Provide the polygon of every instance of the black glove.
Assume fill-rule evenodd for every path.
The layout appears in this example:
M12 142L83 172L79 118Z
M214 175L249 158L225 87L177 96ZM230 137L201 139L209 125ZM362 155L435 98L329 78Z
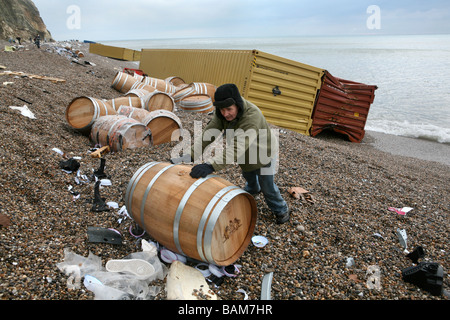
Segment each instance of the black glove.
M200 164L193 167L190 173L190 176L193 178L203 178L210 174L210 173L214 172L214 169L212 165L205 163L204 164Z

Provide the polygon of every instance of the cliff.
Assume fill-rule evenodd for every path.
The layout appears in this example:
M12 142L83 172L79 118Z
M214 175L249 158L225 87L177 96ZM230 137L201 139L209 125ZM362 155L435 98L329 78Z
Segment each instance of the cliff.
M42 39L52 40L52 37L41 17L37 8L31 0L0 0L0 39L7 40L11 38L14 39L20 37L25 40L35 37L38 33Z

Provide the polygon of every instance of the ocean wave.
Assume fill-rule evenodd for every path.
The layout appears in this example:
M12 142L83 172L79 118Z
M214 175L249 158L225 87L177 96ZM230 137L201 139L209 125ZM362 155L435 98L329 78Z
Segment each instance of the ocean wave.
M408 121L403 121L377 120L373 120L371 121L367 121L365 128L365 130L374 131L389 134L433 141L446 144L450 144L450 128L445 128L430 124L419 124L411 123Z

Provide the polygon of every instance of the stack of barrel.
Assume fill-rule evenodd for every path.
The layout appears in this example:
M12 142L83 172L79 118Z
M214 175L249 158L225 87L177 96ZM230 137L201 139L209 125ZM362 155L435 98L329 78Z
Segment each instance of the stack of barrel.
M94 144L102 146L108 145L112 151L117 151L161 144L180 140L182 125L180 120L175 113L177 107L185 111L206 113L213 110L213 99L216 87L208 83L192 83L188 85L180 77L170 77L164 80L141 75L135 73L117 72L112 82L112 87L120 92L123 96L108 100L85 96L81 96L72 100L66 109L66 120L72 128L84 134L88 134Z

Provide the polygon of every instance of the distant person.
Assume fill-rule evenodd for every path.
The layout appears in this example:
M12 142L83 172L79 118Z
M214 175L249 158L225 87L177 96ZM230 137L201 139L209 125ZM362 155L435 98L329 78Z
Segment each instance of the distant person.
M40 48L40 38L39 34L38 34L35 39L35 43L38 48Z
M21 37L17 37L16 39L18 40L20 46L21 44Z

